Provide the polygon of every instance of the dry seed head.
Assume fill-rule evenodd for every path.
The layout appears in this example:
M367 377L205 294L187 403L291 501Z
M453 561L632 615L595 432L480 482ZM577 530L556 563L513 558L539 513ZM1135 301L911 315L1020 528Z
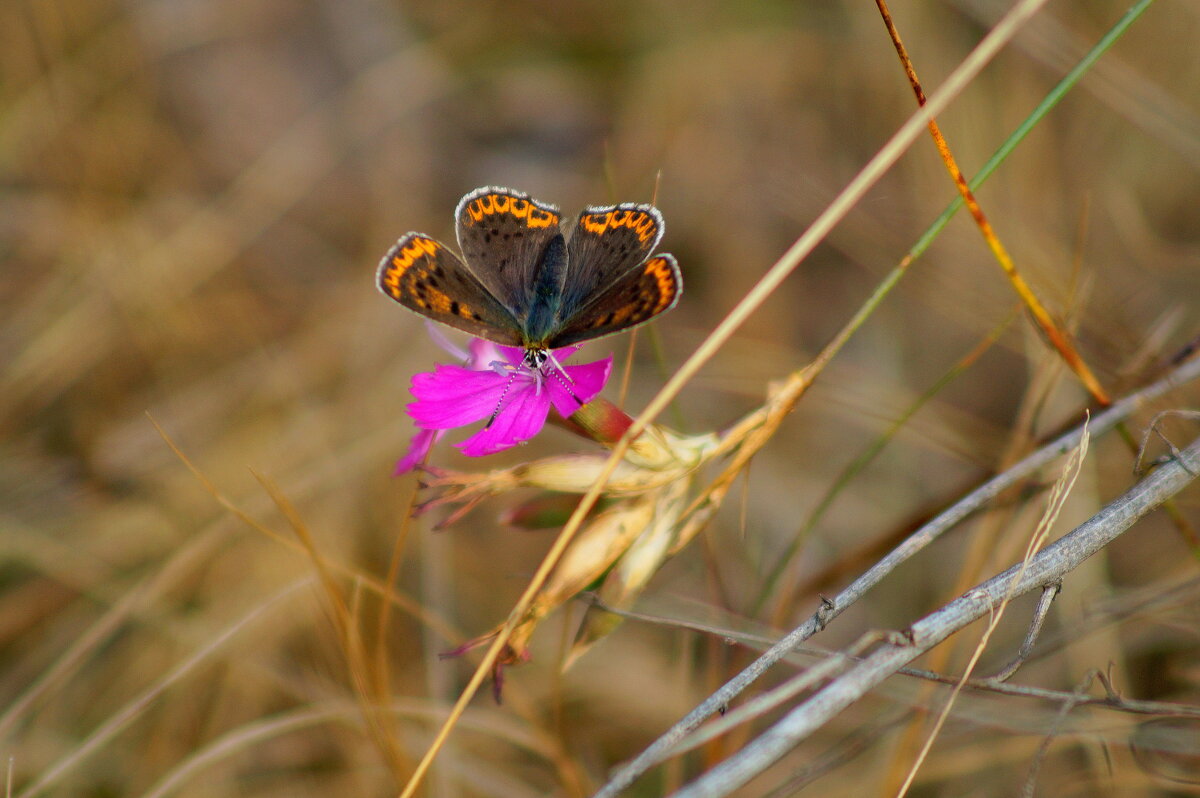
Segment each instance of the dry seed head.
M604 471L608 458L606 453L592 454L576 454L538 460L521 467L519 478L523 485L564 492L586 493ZM622 460L606 483L605 493L609 495L635 493L641 493L674 478L661 472L641 468Z
M716 447L719 438L713 434L694 436L685 436L662 427L650 426L632 443L625 457L627 461L643 467L657 470L680 469L692 468L701 462L707 453Z
M601 585L599 595L607 606L622 609L632 604L653 575L670 555L679 535L680 514L685 509L690 480L683 477L666 489L646 498L646 503L653 506L653 516L620 557ZM589 607L564 667L568 667L597 641L606 636L621 622L621 618L613 613Z
M578 534L555 569L542 594L561 604L597 580L648 527L654 518L656 502L649 496L628 502L599 514Z
M627 606L632 597L636 596L668 557L678 536L680 515L685 507L689 481L681 479L655 496L653 519L629 546L605 581L600 593L607 603L617 607Z

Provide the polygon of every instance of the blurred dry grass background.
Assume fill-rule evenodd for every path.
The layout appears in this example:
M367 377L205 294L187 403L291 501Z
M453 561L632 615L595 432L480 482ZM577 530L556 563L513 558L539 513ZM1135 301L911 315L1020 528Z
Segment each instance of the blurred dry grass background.
M371 283L378 258L407 229L452 239L451 210L476 185L511 185L572 212L587 203L651 199L654 191L688 287L681 305L638 342L628 407L635 410L913 110L913 101L873 3L657 1L643 2L373 2L13 0L0 6L0 542L0 729L16 795L142 796L166 778L172 795L390 795L398 783L362 725L329 611L287 524L251 471L268 476L295 505L323 555L361 575L383 578L414 482L389 476L412 431L403 411L409 377L441 357L418 321L378 294ZM803 593L781 613L747 617L763 578L837 472L1013 309L1014 297L968 219L958 217L843 353L756 462L742 500L726 508L706 538L658 575L644 609L748 629L794 623L869 561L860 556L998 468L1008 454L1077 417L1087 398L1020 319L971 370L938 395L830 509L788 580ZM1144 382L1200 329L1200 10L1191 2L1160 0L978 193L984 208L1040 295L1074 325L1088 361L1115 394ZM531 664L510 671L502 708L480 697L429 782L435 795L580 795L680 716L746 657L698 634L628 623L563 676L553 621L543 629ZM923 139L685 391L673 421L694 432L720 428L759 402L769 380L804 365L955 194L931 145ZM1128 696L1198 703L1198 567L1176 529L1155 516L1073 576L1050 618L1050 651L1018 679L1069 691L1089 668L1108 668ZM550 539L499 527L495 500L446 533L413 528L396 586L429 616L397 611L387 632L402 770L418 757L471 664L435 656L503 619ZM969 175L1126 5L1054 2L939 120ZM982 699L953 720L918 780L920 795L1013 795L1055 710ZM831 647L870 628L900 627L948 598L971 535L999 532L994 567L1013 561L1041 507L1023 499L955 534L894 576L818 640ZM1137 718L1108 714L1087 737L1056 742L1040 775L1043 794L1160 794L1186 788L1133 756L1126 743ZM895 3L893 12L927 88L935 88L1003 10L992 2ZM902 711L918 693L904 683L856 709L745 792L764 795L857 730ZM1131 455L1115 440L1098 440L1060 527L1068 530L1131 482ZM884 729L812 788L827 794L874 794L891 777L897 729ZM525 449L469 465L442 446L437 462L478 469L584 445L553 428ZM156 433L147 410L224 496L282 538L266 536L224 510ZM657 794L738 744L735 739L655 775L639 794ZM1011 655L1029 605L1017 602L981 671ZM368 639L379 603L365 587L356 593ZM627 352L620 338L590 345L591 355ZM1200 524L1194 489L1180 500L1182 515ZM1173 395L1172 406L1197 405L1195 387Z

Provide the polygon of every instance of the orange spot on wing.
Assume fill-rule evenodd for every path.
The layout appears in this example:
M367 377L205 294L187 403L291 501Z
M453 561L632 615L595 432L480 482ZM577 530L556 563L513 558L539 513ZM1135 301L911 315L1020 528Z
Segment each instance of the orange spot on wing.
M635 229L641 242L645 243L653 238L656 226L654 219L647 214L640 214L640 218L637 221ZM629 226L633 227L632 222Z
M400 282L407 271L411 268L418 258L436 253L438 248L437 244L431 240L422 238L414 238L393 255L388 269L383 274L382 283L394 297L398 298L401 294Z
M655 282L656 294L653 298L655 304L651 315L656 315L666 308L673 300L677 290L677 285L674 272L669 267L667 260L663 258L654 258L646 264L645 273L653 277Z
M644 244L649 243L654 237L657 231L657 223L653 215L640 211L621 210L598 214L585 215L581 217L581 226L590 233L602 235L610 230L623 227L631 230L637 234L640 242Z
M528 215L527 226L531 228L543 228L558 224L559 218L557 214L537 207L531 206Z
M603 234L608 228L612 220L613 212L602 215L583 215L581 218L581 223L588 232L599 234Z
M382 282L384 286L393 297L398 298L400 294L400 279L406 267L399 266L396 259L394 258L391 267L385 271Z
M429 301L425 306L440 314L450 314L452 300L450 296L444 292L436 289L429 289L428 292Z
M478 223L486 216L501 214L509 215L515 218L524 220L527 228L543 228L558 224L559 218L557 214L540 208L528 199L498 194L489 194L472 201L466 209L472 223Z
M428 268L421 268L421 264L437 255L442 246L434 240L426 237L414 237L392 255L389 265L383 272L380 282L382 287L394 298L399 300L405 297L413 298L412 294L413 274L417 275L415 280L419 280L421 275L428 272ZM418 266L417 272L412 272L413 266ZM420 304L425 305L418 299L414 299Z

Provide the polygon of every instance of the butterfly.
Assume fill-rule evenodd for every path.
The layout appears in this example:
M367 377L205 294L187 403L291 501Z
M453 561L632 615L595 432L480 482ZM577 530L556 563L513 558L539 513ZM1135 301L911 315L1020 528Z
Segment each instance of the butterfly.
M376 282L383 293L410 310L438 322L500 344L524 348L524 365L539 370L554 349L623 331L645 323L676 306L682 291L682 278L676 259L668 254L651 255L663 235L664 221L653 205L629 203L585 208L571 224L563 225L558 208L511 189L485 186L463 196L454 212L461 258L436 239L422 233L408 232L382 257Z

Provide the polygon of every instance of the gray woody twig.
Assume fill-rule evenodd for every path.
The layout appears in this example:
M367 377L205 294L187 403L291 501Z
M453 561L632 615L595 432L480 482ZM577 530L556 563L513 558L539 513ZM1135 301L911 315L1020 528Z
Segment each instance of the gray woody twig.
M1061 582L1056 582L1044 587L1032 621L1016 657L989 680L999 683L1006 681L1021 667L1031 654L1054 599L1061 590Z
M1077 445L1082 435L1082 426L1061 436L973 491L922 527L830 601L825 602L812 617L784 637L741 672L706 699L623 768L596 794L595 798L613 798L666 756L676 743L710 717L723 709L742 691L791 651L822 629L824 625L854 603L898 566L925 548L954 526L1003 492L1025 480ZM1090 433L1095 439L1128 418L1134 411L1167 392L1200 376L1200 357L1183 364L1165 378L1121 400L1092 419L1089 425Z
M908 631L909 643L886 642L858 664L810 696L742 750L675 794L676 798L699 798L703 796L724 796L764 770L811 733L904 665L972 622L992 612L1001 601L1056 582L1131 527L1133 523L1193 481L1200 470L1200 437L1180 453L1180 458L1162 466L1080 526L1034 555L1024 567L1018 564L913 624Z

